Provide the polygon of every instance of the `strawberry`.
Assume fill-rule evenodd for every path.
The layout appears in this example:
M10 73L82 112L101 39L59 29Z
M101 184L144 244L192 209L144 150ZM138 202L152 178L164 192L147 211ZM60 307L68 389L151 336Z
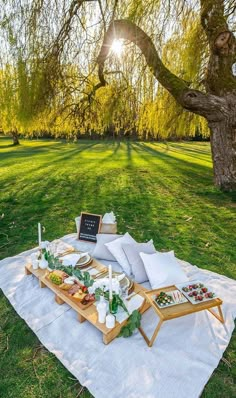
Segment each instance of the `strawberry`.
M197 296L197 297L199 301L202 301L203 299L204 298L200 295Z
M203 293L206 293L208 289L205 287L203 287L202 290Z
M193 291L192 295L193 293L193 296L197 296L198 295L197 291Z

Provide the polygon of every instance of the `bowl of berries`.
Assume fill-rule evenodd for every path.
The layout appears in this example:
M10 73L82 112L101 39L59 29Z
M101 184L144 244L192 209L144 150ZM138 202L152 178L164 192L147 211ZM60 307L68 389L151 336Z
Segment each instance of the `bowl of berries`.
M199 304L199 303L208 301L213 299L216 298L216 294L207 286L201 282L197 281L192 281L188 284L177 285L178 288L187 299L193 304Z

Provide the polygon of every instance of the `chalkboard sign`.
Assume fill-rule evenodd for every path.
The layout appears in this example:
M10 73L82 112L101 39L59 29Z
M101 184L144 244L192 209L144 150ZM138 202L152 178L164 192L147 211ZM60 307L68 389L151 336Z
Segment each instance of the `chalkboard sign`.
M101 215L92 214L88 213L83 213L82 211L81 216L80 223L80 227L78 237L79 240L87 241L88 242L92 242L96 243L97 240L95 235L99 233L102 217Z

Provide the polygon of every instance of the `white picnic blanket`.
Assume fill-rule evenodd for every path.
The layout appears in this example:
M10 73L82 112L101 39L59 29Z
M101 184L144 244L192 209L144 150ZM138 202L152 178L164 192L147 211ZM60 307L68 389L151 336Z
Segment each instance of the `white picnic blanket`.
M224 300L223 311L226 323L222 325L219 321L206 311L169 321L164 323L152 348L148 348L142 336L137 331L131 338L117 338L107 346L102 343L102 334L88 322L78 323L76 313L65 304L60 306L55 303L53 294L48 288L40 289L36 277L24 275L24 268L27 258L33 250L0 261L0 287L15 309L39 338L43 345L59 359L64 365L82 384L88 388L95 398L119 398L124 396L128 398L157 398L161 397L170 398L195 398L199 397L204 387L220 360L229 342L234 326L234 319L236 315L236 282L221 275L197 268L181 260L180 265L190 278L201 280L210 286ZM142 316L142 325L149 337L153 332L158 320L156 315L151 308ZM66 242L75 246L81 250L92 251L93 245L76 241L76 233L61 238ZM114 263L113 268L119 270L119 265Z

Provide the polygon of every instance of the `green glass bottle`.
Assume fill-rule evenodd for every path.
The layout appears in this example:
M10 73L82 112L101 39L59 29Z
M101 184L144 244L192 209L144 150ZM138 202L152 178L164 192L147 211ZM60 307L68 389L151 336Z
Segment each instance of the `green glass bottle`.
M118 310L118 303L117 296L115 295L113 295L113 297L111 301L109 303L109 309L111 314L116 314Z

